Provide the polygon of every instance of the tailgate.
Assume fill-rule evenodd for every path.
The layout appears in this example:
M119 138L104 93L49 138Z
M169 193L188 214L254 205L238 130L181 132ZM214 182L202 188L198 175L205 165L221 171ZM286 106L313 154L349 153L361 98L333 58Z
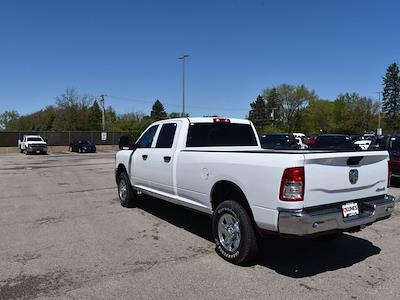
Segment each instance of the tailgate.
M382 195L387 193L388 163L388 151L359 151L357 152L317 153L312 153L304 154L305 160L305 184L304 207L308 207L347 201Z

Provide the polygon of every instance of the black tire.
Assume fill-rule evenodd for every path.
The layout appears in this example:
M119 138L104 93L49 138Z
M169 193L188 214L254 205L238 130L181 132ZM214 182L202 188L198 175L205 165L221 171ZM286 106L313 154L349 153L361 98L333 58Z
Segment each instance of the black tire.
M237 201L227 200L218 205L213 214L212 225L213 236L216 244L216 250L219 255L229 262L238 265L244 265L255 259L258 252L258 243L256 233L254 229L252 220L246 211ZM237 238L239 233L239 242ZM233 225L231 224L233 220Z
M120 201L121 205L125 207L133 207L135 204L137 198L137 194L135 190L134 191L132 187L128 176L127 173L123 172L118 176L118 194Z
M20 147L20 153L23 153L23 151Z

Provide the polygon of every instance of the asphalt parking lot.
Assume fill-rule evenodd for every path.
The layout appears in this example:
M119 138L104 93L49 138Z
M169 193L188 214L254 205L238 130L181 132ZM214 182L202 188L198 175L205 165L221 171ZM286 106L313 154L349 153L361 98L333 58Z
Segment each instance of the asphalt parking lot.
M87 298L102 299L297 299L400 299L400 255L400 226L399 207L394 212L392 218L379 222L355 234L347 234L333 242L320 242L308 240L291 240L272 238L265 241L262 258L252 266L240 267L227 263L215 253L210 230L210 218L146 196L137 208L124 208L119 205L113 171L114 153L79 154L75 153L57 153L44 156L13 154L0 154L0 299L45 299L52 298L83 299ZM400 188L390 188L390 194L400 196Z

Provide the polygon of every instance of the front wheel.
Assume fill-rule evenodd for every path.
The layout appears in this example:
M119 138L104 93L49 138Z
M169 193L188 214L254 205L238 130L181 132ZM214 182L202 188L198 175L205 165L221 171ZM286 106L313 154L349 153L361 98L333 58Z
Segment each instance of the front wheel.
M238 202L228 200L221 203L214 211L212 223L213 235L216 245L216 250L218 254L231 263L239 265L245 264L254 259L258 251L257 237L251 219L246 211Z
M128 175L124 172L119 175L118 180L118 194L120 201L121 205L125 207L133 207L135 203L137 196L136 192L132 189Z

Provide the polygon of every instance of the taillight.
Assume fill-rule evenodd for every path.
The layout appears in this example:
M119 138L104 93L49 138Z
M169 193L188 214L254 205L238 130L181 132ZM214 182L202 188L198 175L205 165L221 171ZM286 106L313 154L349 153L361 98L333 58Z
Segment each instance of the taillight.
M389 189L390 185L390 184L392 173L391 161L389 159L388 164L388 179L387 186Z
M285 169L282 178L281 182L279 199L283 201L303 201L304 193L304 186L305 180L304 171L304 167L294 167Z
M224 118L215 118L213 119L214 123L230 123L230 119Z

